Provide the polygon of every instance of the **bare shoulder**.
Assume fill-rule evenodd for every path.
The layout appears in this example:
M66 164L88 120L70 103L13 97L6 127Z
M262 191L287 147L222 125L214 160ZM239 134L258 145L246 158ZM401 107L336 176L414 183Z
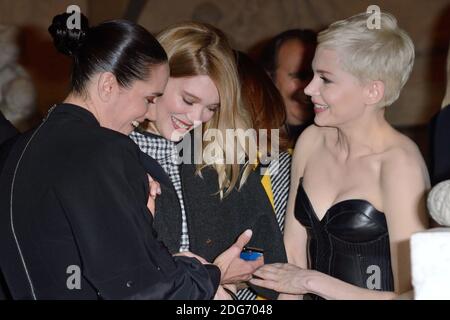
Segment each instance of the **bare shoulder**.
M296 143L294 152L294 156L301 153L305 157L311 154L315 149L318 146L325 140L325 138L330 131L335 131L334 129L319 127L313 124L306 128L302 133L298 139Z
M306 165L311 156L317 149L325 139L325 132L322 128L315 125L311 125L305 129L297 140L293 154L292 161L292 178L296 181L299 177L303 176L303 172Z
M417 145L408 137L398 132L395 132L383 158L382 166L382 170L381 172L383 181L396 181L395 186L403 182L403 184L416 183L424 183L425 185L429 184L428 173L425 162Z

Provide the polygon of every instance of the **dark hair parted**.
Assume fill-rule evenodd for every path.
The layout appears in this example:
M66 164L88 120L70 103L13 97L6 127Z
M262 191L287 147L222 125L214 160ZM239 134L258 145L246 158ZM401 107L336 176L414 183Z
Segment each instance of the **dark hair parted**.
M241 85L241 94L242 100L247 110L252 115L253 128L257 130L264 129L268 129L268 148L270 151L271 145L271 130L276 129L280 129L279 142L279 150L285 151L291 146L284 125L286 117L286 113L283 98L270 78L261 66L256 63L246 54L240 51L235 51L236 59Z
M275 73L278 66L278 54L280 49L283 44L291 40L297 40L301 42L305 45L308 45L315 49L317 42L317 34L313 30L307 29L290 29L279 34L270 39L265 45L261 52L259 58L259 62L274 81L275 77Z
M147 79L151 71L151 66L167 62L167 56L164 50L157 40L143 27L127 20L114 20L104 22L94 27L89 28L88 18L81 14L81 29L68 29L67 19L72 15L64 13L54 17L52 24L48 30L52 37L55 47L63 54L71 56L73 60L71 80L71 90L80 94L84 92L87 83L94 74L101 72L110 72L114 74L119 84L123 87L130 87L133 81Z

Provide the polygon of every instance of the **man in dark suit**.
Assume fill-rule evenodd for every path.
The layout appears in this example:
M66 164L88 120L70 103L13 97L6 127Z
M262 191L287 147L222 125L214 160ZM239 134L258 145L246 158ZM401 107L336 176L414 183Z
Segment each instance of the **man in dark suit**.
M435 116L433 118L430 123L430 129L431 137L430 146L431 151L430 172L432 185L435 185L442 181L450 179L450 105L445 107Z
M3 166L3 162L5 161L7 155L7 151L8 147L3 144L13 137L18 135L18 130L6 119L0 110L0 173ZM6 284L0 271L0 300L5 299L10 296L6 288Z
M7 157L12 146L19 135L19 131L7 120L0 111L0 174ZM0 284L1 282L1 275L0 277ZM1 295L1 288L0 293Z
M18 130L5 118L1 111L0 112L0 145L1 145L6 141L12 137L18 134Z

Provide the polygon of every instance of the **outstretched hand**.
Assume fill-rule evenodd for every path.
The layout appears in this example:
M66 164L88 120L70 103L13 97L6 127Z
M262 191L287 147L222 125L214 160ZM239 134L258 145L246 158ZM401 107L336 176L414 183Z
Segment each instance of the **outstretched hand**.
M215 259L214 264L218 266L221 271L221 284L236 283L250 280L252 278L252 274L265 263L262 257L254 261L246 261L240 258L240 254L246 244L250 241L252 234L252 230L247 230L243 233L242 233L234 244Z
M253 275L259 278L253 278L249 282L257 286L264 287L282 293L299 295L308 293L305 284L305 276L311 272L311 270L303 269L295 265L286 263L277 263L273 264L265 265L258 269Z

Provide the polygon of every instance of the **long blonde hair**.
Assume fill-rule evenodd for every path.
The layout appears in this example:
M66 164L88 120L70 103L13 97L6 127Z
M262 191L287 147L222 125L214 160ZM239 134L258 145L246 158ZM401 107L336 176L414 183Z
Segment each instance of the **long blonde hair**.
M233 51L225 34L218 29L208 24L192 22L186 22L171 26L158 34L157 38L167 53L170 69L170 76L175 78L202 75L209 76L218 89L220 100L220 107L211 120L202 125L205 133L210 129L217 129L226 138L226 129L248 129L252 127L251 117L241 104L240 84ZM239 188L244 183L249 174L249 166L245 165L241 176L240 166L235 160L233 164L228 164L218 161L212 164L217 173L219 190L221 197L228 195L239 181ZM227 141L214 141L220 148L222 159L226 159L227 154L234 151L230 149L234 146L248 154L245 141L236 136L233 145ZM197 174L201 175L201 170L208 165L203 162L197 166ZM203 141L203 151L211 143Z

